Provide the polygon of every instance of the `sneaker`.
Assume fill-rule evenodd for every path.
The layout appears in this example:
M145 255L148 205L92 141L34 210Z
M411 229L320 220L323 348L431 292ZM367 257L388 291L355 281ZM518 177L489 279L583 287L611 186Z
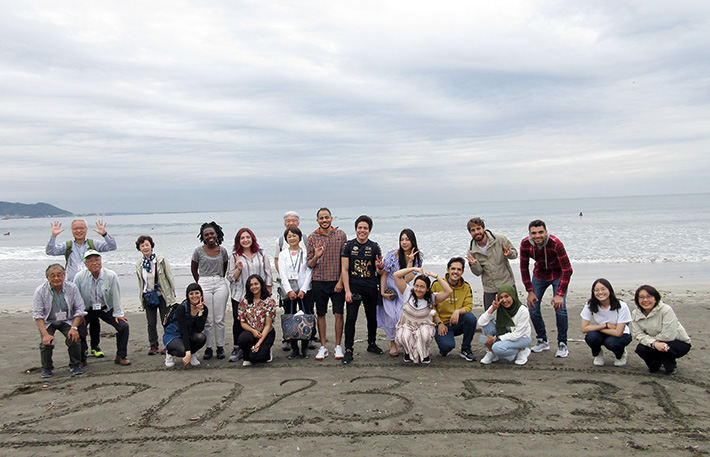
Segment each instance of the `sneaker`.
M166 355L167 353L167 352L166 348L164 348L160 350L160 354L162 355Z
M494 352L487 350L485 356L481 359L480 363L485 364L490 364L499 360L499 356L494 353Z
M596 366L603 366L605 365L604 354L603 350L600 349L600 353L596 356L595 356L593 360L593 364Z
M320 346L320 347L317 354L315 358L317 360L322 360L328 357L329 353L326 347L324 346Z
M217 347L216 355L217 359L223 359L226 357L225 352L223 347Z
M335 359L343 359L344 357L344 353L341 345L336 345L335 350Z
M243 357L243 353L241 349L237 346L235 346L230 356L228 361L231 362L235 362L237 361Z
M103 358L105 355L103 351L98 347L94 347L96 348L92 348L91 351L92 355L97 358Z
M196 354L192 354L190 362L191 367L192 366L200 366L201 363L200 362Z
M131 363L127 358L116 356L115 360L114 358L114 363L123 366L127 366L131 365Z
M525 348L520 350L519 351L515 359L514 358L514 363L518 365L523 365L527 363L529 355L531 354L531 350L529 348Z
M413 362L412 361L410 357L409 354L405 353L403 359L405 363Z
M422 361L423 364L429 364L431 362L431 358L432 357L429 356L425 357Z
M253 364L249 361L247 360L244 360L242 364L243 367L248 367L252 365Z
M342 363L344 364L348 364L352 363L353 359L354 359L353 352L351 349L347 349L349 350L346 350L343 358L342 359Z
M373 343L367 347L367 352L370 352L378 355L382 355L383 354L383 350Z
M679 372L677 366L675 366L670 370L666 369L666 374L674 376L679 374Z
M564 343L560 342L559 344L558 342L558 349L556 352L555 357L564 358L568 356L569 355L569 351L566 343Z
M213 356L213 352L212 348L209 347L205 349L205 351L203 357L204 360L208 360L212 358Z
M536 345L531 348L532 352L539 353L543 351L546 351L550 349L549 343L547 341L540 339L538 339Z
M156 343L155 345L151 345L149 351L148 350L148 355L151 356L157 354L159 351L159 347Z
M271 363L273 360L273 355L272 350L270 347L269 357L266 362L269 363Z
M298 349L292 349L291 353L286 357L289 359L291 359L296 358L300 356L300 353Z
M81 364L78 364L73 367L70 368L71 375L73 376L77 376L83 374L83 370L80 365Z
M291 349L291 345L289 341L283 341L282 349L284 352L292 350Z
M41 375L40 373L41 378L49 378L53 376L53 373L51 369L44 369L43 371L42 369Z
M169 368L174 367L175 363L174 358L175 357L169 354L166 354L165 362L165 366Z
M471 351L467 349L463 349L460 353L460 357L470 362L473 361L477 360L477 358Z
M621 367L621 366L625 366L627 362L627 353L626 349L625 349L621 357L621 358L615 360L614 362L614 366Z

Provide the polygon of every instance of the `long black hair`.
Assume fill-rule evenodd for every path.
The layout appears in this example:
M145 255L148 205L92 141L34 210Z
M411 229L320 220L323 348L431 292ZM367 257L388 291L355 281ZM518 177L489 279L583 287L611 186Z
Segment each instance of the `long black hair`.
M204 295L203 290L199 284L197 283L192 283L186 287L186 300L189 305L190 303L189 296L190 292L197 290L199 291L203 299L204 299Z
M426 301L431 309L434 304L434 299L433 295L431 291L431 281L427 276L423 275L418 275L411 284L415 284L419 279L425 283L427 289L422 299ZM415 294L413 290L412 290L410 302L414 308L412 301L416 302L418 298Z
M403 248L401 246L401 241L402 235L407 235L411 243L411 247L412 251L417 251L414 262L413 266L421 266L422 262L421 254L418 248L415 233L410 228L404 228L400 233L398 240L398 258L400 270L401 269L407 268L407 258Z
M604 278L600 278L595 280L591 288L591 296L588 302L590 310L593 314L598 312L601 302L595 297L594 290L597 284L601 284L609 290L609 294L610 310L614 311L620 309L620 303L618 299L615 294L614 290L612 286L608 280Z
M263 300L267 298L269 295L266 285L263 279L259 274L253 274L247 278L246 282L246 286L245 297L248 303L254 303L254 295L250 288L251 280L255 278L259 281L261 288L260 295L259 299Z
M214 221L202 223L198 237L200 241L204 243L204 239L203 234L204 230L208 228L212 228L215 230L217 237L216 244L221 245L224 239L224 234L221 226Z

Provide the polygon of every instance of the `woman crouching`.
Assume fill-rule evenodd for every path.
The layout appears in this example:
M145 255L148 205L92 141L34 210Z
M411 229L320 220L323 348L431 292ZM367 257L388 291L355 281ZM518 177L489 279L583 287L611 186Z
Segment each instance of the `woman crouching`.
M246 283L247 288L244 299L239 303L238 316L243 330L238 337L238 345L243 353L243 366L247 367L255 363L272 361L271 349L275 339L275 331L273 326L276 310L275 300L271 297L261 276L255 274L248 277Z
M487 349L485 356L481 359L481 363L488 364L495 362L502 358L523 366L527 361L531 351L528 347L531 342L531 324L528 308L522 305L513 286L503 285L498 290L496 298L488 309L480 318L478 322L487 339L484 344Z
M172 368L175 364L175 357L182 358L183 364L196 366L200 365L196 352L206 344L206 336L203 332L209 310L204 305L203 291L200 285L192 282L186 289L186 299L175 309L174 318L165 328L163 338L164 345L167 351L165 365Z

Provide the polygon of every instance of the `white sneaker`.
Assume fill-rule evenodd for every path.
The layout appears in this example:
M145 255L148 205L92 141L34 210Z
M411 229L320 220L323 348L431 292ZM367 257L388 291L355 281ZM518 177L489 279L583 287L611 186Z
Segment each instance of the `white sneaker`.
M593 364L596 366L603 366L605 365L604 354L603 350L600 349L600 354L599 352L598 356L594 357Z
M540 339L538 339L536 345L531 348L532 352L539 353L543 351L546 351L550 349L549 343L547 341Z
M567 345L564 343L560 342L558 345L558 349L556 352L555 357L564 358L568 356L569 355L569 351Z
M198 359L196 354L193 354L191 357L190 364L193 366L200 366L200 362Z
M317 360L322 360L328 357L329 354L328 349L324 346L320 346L320 347L317 354L315 358Z
M518 365L523 365L527 363L529 355L531 354L531 350L529 348L525 348L520 350L519 350L517 355L515 359L514 358L514 363Z
M242 364L243 367L248 367L252 365L252 363L250 361L244 360Z
M172 355L166 353L165 366L169 368L174 367L175 363L174 358Z
M621 367L621 366L625 366L627 362L627 353L626 348L623 353L621 358L614 361L614 366Z
M480 363L485 364L490 364L499 360L499 356L497 356L494 352L487 350L485 355L484 356L480 361Z
M337 345L335 347L335 359L343 359L344 357L344 353L342 347L343 346Z
M273 356L272 349L270 349L268 361L267 359L267 363L271 363L273 360Z

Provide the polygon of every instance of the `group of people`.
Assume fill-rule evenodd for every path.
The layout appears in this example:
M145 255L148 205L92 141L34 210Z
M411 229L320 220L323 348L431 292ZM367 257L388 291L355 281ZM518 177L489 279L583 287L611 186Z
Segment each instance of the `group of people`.
M167 259L154 252L155 243L150 236L139 236L135 246L142 255L136 266L140 298L146 313L150 355L165 353L165 365L172 368L178 358L186 365L200 365L196 353L204 346L203 360L226 358L226 307L231 299L233 315L233 344L229 360L246 366L272 360L276 333L274 326L277 305L272 289L287 314L315 315L317 324L303 340L282 340L289 358L307 357L320 339L316 360L329 358L326 319L329 302L335 318L333 357L347 365L354 361L355 330L361 303L367 320L367 351L379 355L385 353L376 343L377 327L383 329L390 344L389 355L400 356L400 348L405 362L429 363L431 342L435 342L442 357L456 348L455 336L463 335L459 355L467 361L477 361L471 345L476 328L480 326L485 353L480 362L487 365L503 359L523 366L531 353L550 350L541 309L542 297L551 285L557 328L557 357L568 357L566 294L573 270L562 241L549 234L543 220L532 221L518 251L504 235L489 231L480 217L467 222L471 240L466 256L449 259L445 276L425 271L415 233L410 229L401 230L398 247L384 254L370 237L374 221L364 214L355 220L355 238L348 240L344 232L332 225L333 217L328 207L316 212L318 228L306 237L301 231L299 214L289 211L284 216L285 232L276 242L273 260L277 274L272 276L271 262L248 227L238 230L230 253L223 247L224 231L215 221L201 225L198 237L202 243L192 254L191 269L194 282L187 287L185 301L171 306L177 296L174 277ZM103 239L87 239L87 222L75 219L71 225L74 241L56 243L62 224L54 222L46 254L65 256L66 267L55 263L46 268L47 281L35 290L33 315L41 335L42 377L52 376L53 337L57 329L66 337L72 375L81 374L88 354L103 358L100 342L100 320L116 328L116 364L127 366L128 323L121 308L117 274L103 267L101 253L116 249L116 241L107 233L104 221L97 221L95 230ZM626 365L626 346L637 340L636 352L654 373L663 366L668 374L677 374L676 359L690 351L690 339L670 307L662 302L657 290L645 284L636 291L634 311L617 298L609 281L599 278L592 286L591 296L581 312L581 329L592 352L594 365L605 365L603 347L614 354L614 366ZM482 278L484 311L478 319L474 316L472 288L463 278L466 263L473 274ZM510 261L519 257L522 280L527 293L526 303L520 302ZM163 351L159 350L157 318L164 324Z

